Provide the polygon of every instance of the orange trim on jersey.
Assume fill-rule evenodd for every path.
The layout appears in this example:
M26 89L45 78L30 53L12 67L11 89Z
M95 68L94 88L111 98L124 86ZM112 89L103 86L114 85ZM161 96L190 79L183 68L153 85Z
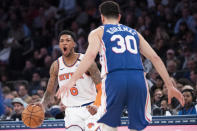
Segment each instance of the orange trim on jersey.
M97 93L96 99L94 103L93 104L97 106L97 107L101 105L101 98L102 92L101 85L103 84L100 83L96 85Z
M74 63L71 65L70 66L66 64L66 63L63 58L63 57L62 55L62 60L65 66L67 67L71 67L75 65L80 56L80 54L78 54L78 56Z

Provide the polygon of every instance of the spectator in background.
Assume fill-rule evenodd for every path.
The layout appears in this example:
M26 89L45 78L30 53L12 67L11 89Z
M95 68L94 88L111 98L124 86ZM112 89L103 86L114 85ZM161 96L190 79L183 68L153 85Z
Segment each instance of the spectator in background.
M156 77L156 81L155 85L157 89L161 89L162 90L163 89L163 85L164 83L161 77L159 76Z
M33 57L32 61L35 65L35 67L41 67L43 64L43 60L42 62L41 56L39 50L35 50L33 53Z
M41 79L40 74L38 72L34 72L32 76L32 80L29 87L30 87L28 90L30 95L37 93L37 90L40 89L41 89L40 83Z
M134 12L133 12L128 9L126 12L125 21L125 25L129 26L130 27L134 27L136 22L136 18L134 14Z
M184 73L183 76L183 77L188 79L189 81L190 79L190 75L192 71L196 69L197 66L196 65L195 61L192 59L190 57L187 61L186 66L183 73Z
M168 40L169 40L169 36L164 27L162 26L158 26L156 29L155 43L159 40L161 39L165 41L164 42Z
M195 86L197 82L197 69L196 68L192 70L190 74L190 77L191 83L194 87Z
M167 69L168 72L170 76L175 77L177 69L177 63L173 60L171 60L166 63Z
M184 76L185 71L178 71L177 69L177 65L176 61L172 60L170 60L166 63L167 67L167 71L168 71L170 76L176 79L183 78Z
M189 0L180 0L182 1L178 2L174 9L174 12L177 14L181 13L181 12L186 5L187 4L189 3ZM190 2L190 4L191 4L191 3Z
M64 11L63 13L62 11L63 15L68 16L68 17L72 15L76 12L76 7L75 9L76 5L76 0L60 0L59 5L59 10Z
M31 60L26 60L25 62L25 66L22 72L23 76L23 78L29 81L31 80L33 72L35 71L35 68Z
M185 44L184 41L186 33L187 32L189 31L188 27L186 22L182 21L179 25L178 32L176 34L179 39L180 39L179 42L181 44Z
M190 48L195 49L196 48L197 50L197 42L195 41L195 37L193 32L192 31L189 31L185 32L185 44Z
M161 98L163 97L163 93L161 89L155 89L154 92L152 100L152 108L153 110L157 108L160 108Z
M137 25L136 25L138 32L142 33L145 29L145 21L143 17L141 16L139 16L137 21Z
M31 97L32 99L31 103L35 103L41 100L41 98L37 92L36 92L34 93L33 93Z
M178 67L180 66L180 62L177 58L175 54L175 51L172 49L168 49L166 52L166 58L165 63L168 63L168 61L173 60L176 62Z
M48 81L48 79L44 78L42 78L40 82L41 89L46 90Z
M45 15L44 12L45 14L45 9L41 7L40 7L38 11L38 15L34 18L33 23L33 27L36 29L41 29L45 27L46 21Z
M84 33L81 33L79 37L78 36L77 45L77 52L81 53L85 53L86 50L88 45L87 40L86 42L86 37Z
M156 82L156 77L160 75L158 73L153 67L152 69L148 74L148 79L150 83L149 85L151 85L151 88Z
M170 109L168 105L168 98L167 97L163 97L161 100L161 105L160 103L161 107L160 108L162 113L160 114L166 116L171 116L172 115Z
M197 106L195 102L194 104L194 97L195 97L193 92L193 90L194 92L193 87L189 86L185 86L182 91L183 96L184 96L185 101L185 105L180 111L179 109L178 115L188 115L197 114Z
M182 54L183 53L182 69L186 69L187 67L187 63L191 58L192 54L190 53L192 52L190 48L186 47L184 47L183 50Z
M182 12L182 17L177 21L175 27L174 32L176 35L179 31L179 27L181 23L182 22L186 22L187 26L190 26L192 23L191 24L192 20L192 15L191 17L190 12L188 8L187 7L183 9Z
M30 103L31 102L31 98L28 94L28 89L26 84L19 84L18 87L18 91L19 97L27 103Z
M3 102L5 108L5 112L1 117L0 115L0 120L4 121L7 120L5 121L10 120L11 120L12 112L13 114L13 109L12 100L10 99L5 99Z
M153 69L153 66L150 60L144 58L146 57L142 56L141 57L143 63L144 69L144 70L147 74L148 73Z
M47 55L46 57L45 55L44 62L44 66L41 68L40 73L42 78L49 78L49 70L51 65L53 61L51 56Z
M153 48L158 55L163 59L165 55L163 52L166 52L166 47L164 39L157 39L153 46Z
M26 103L20 98L14 98L12 102L12 103L14 107L14 113L11 117L12 120L17 121L22 120L21 117L21 115L24 109L27 105L27 103Z
M11 95L12 94L14 98L19 97L18 93L16 89L15 89L11 91Z
M191 83L188 79L184 78L181 78L176 81L176 86L179 91L182 91L182 89L185 85L189 85Z

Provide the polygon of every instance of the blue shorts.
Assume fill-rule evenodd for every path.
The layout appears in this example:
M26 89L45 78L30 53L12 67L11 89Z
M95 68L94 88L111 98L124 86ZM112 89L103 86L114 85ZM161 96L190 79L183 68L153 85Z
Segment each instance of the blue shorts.
M145 128L148 125L152 118L150 114L151 113L151 109L149 91L145 81L144 72L141 70L120 70L122 71L117 71L107 74L107 76L105 80L105 84L106 102L106 111L104 115L102 116L98 122L107 124L108 126L115 127L120 126L121 122L120 119L124 108L127 107L128 111L129 124L128 127L130 129L141 130Z

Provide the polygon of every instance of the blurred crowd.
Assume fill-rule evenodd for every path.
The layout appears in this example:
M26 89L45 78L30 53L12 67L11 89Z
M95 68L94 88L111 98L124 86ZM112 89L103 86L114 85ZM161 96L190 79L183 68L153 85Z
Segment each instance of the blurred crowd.
M73 31L77 37L77 42L76 51L84 53L88 45L87 38L89 32L97 27L101 24L98 8L98 6L103 0L27 0L1 0L0 5L0 95L0 108L1 106L0 117L1 120L21 120L21 113L27 105L38 101L42 98L47 86L47 82L49 77L49 69L52 62L58 58L61 54L58 44L58 33L65 29ZM173 82L177 89L183 93L185 100L185 106L182 108L177 100L173 99L171 104L168 104L167 91L163 81L154 68L149 60L142 57L150 91L152 110L152 116L184 115L197 114L196 96L197 96L197 0L145 0L141 1L133 0L115 0L120 4L122 15L121 23L129 26L140 32L162 59L167 68ZM46 119L60 119L64 117L64 111L65 107L56 99L50 103L46 112ZM123 116L128 115L125 109ZM100 68L99 60L97 59L97 63Z

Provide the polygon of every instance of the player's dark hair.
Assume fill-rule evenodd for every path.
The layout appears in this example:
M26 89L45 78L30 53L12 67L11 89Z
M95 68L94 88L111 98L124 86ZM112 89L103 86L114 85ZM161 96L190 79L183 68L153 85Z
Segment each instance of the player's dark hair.
M104 16L108 18L118 18L118 17L120 13L120 9L119 4L113 1L105 1L107 2L102 2L104 3L100 4L99 9L100 13Z
M58 41L59 41L61 36L64 35L70 35L74 41L75 43L76 41L76 36L74 32L68 30L64 30L61 32L60 33L58 37Z

